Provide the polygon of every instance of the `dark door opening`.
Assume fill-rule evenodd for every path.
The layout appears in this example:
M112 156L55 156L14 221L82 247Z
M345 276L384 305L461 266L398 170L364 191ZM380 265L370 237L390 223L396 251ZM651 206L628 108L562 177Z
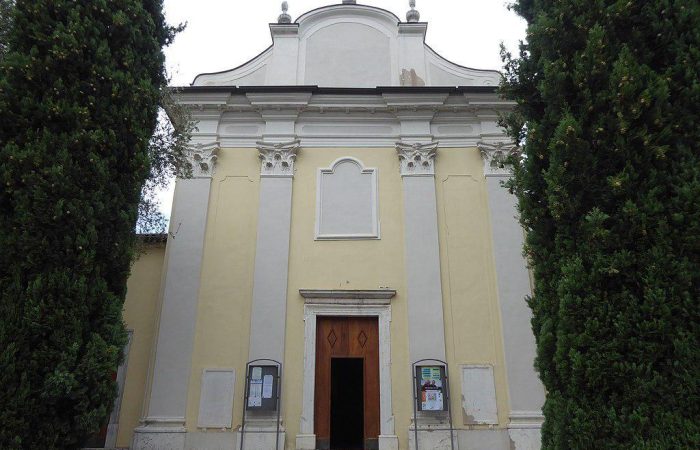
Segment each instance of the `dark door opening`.
M330 448L337 450L364 449L364 425L363 358L331 358L331 406L330 435Z

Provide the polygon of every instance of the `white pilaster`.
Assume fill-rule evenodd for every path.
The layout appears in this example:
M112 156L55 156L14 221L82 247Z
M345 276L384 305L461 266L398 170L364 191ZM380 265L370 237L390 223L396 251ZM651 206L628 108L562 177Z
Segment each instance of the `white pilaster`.
M298 140L287 143L277 144L258 143L261 165L260 195L254 278L249 359L268 358L282 362L284 357L284 345L286 310L288 266L291 214L292 183L294 171L294 163L299 147Z
M492 227L498 294L501 312L509 398L509 434L515 450L531 450L539 448L541 423L543 419L541 410L545 396L544 389L533 367L535 356L535 340L530 326L531 312L524 299L531 293L530 279L525 260L522 255L524 233L517 219L516 198L501 185L511 176L511 169L507 164L507 157L517 154L517 148L510 142L481 143L477 145L483 157Z
M218 141L207 144L193 146L190 153L193 179L177 179L166 253L164 287L147 415L142 420L142 425L135 429L133 449L183 449L185 444L185 421L187 401L187 391L191 365L201 267L212 174L218 151Z
M408 305L409 354L411 362L425 358L445 359L445 347L437 216L436 193L434 175L434 161L438 144L409 144L398 142L396 146L401 164L401 174L403 179L404 207L405 261Z

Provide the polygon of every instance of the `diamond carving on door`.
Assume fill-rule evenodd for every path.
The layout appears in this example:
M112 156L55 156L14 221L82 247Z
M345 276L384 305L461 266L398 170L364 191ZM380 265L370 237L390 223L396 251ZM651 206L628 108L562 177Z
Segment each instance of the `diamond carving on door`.
M328 333L327 339L332 349L334 347L337 340L337 337L334 330L332 328L329 334Z
M360 333L358 336L358 342L359 342L361 347L364 348L368 338L364 331L360 331Z

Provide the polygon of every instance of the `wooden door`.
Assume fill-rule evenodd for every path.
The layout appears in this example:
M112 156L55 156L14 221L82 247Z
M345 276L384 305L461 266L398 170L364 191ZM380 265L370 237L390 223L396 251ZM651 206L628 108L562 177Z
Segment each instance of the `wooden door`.
M364 449L377 449L380 423L379 396L379 348L378 319L374 317L317 317L316 347L315 398L314 426L318 449L329 449L331 440L331 358L363 358L364 428Z

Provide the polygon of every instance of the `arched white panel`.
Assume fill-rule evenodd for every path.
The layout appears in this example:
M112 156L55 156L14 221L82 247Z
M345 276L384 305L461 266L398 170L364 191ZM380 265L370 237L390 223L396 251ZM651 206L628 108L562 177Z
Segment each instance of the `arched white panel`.
M377 183L377 168L365 168L359 160L349 157L344 157L333 162L329 168L322 168L318 170L317 191L316 225L315 236L316 240L371 239L380 239L379 230Z

